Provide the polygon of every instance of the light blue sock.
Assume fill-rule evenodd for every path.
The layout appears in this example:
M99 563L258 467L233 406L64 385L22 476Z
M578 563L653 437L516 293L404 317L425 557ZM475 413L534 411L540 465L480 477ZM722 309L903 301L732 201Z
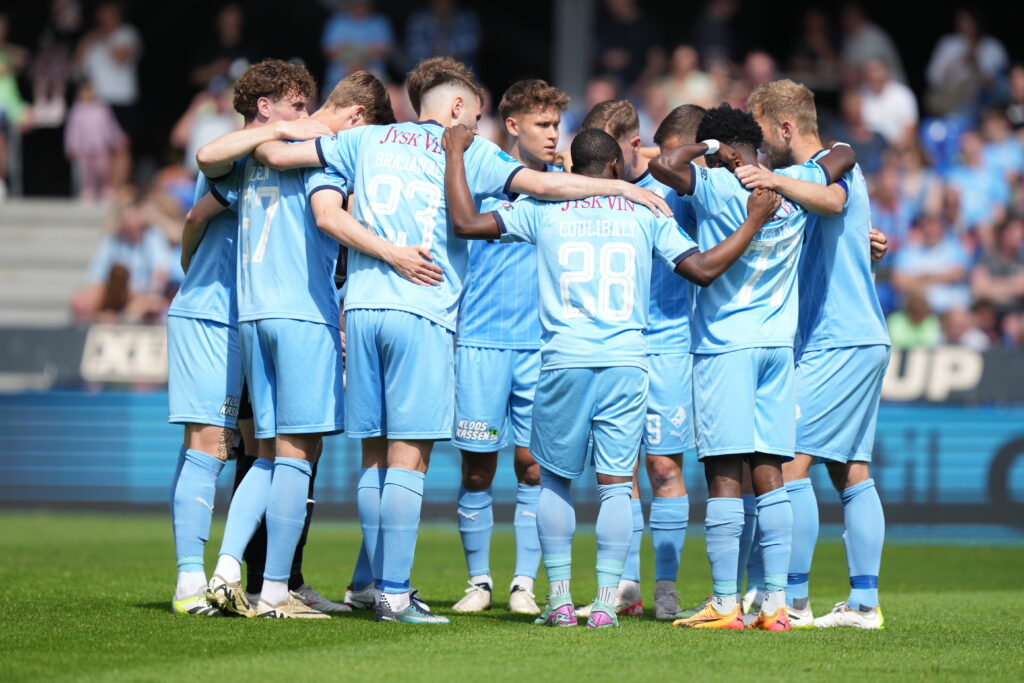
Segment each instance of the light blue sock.
M622 574L622 580L640 582L640 552L644 526L644 521L642 503L640 499L631 499L630 503L632 520L630 545Z
M655 561L655 581L671 580L676 582L679 569L681 553L684 546L689 511L688 496L680 497L654 497L650 509L649 521Z
M755 526L752 546L746 569L747 575L747 590L754 589L765 593L763 556L760 546L760 531L756 524Z
M764 567L764 579L765 591L769 593L786 589L788 582L788 574L791 550L793 522L793 512L786 489L782 487L757 497L758 521L758 531Z
M369 572L373 581L379 585L382 573L382 560L380 528L380 506L382 489L387 470L383 468L362 468L360 478L357 485L357 506L363 539L360 557L366 556L369 566ZM353 588L358 589L366 586L369 582L357 584L353 576ZM357 560L357 572L359 564Z
M380 527L383 540L381 590L385 593L404 593L410 590L410 580L413 564L422 504L425 475L417 471L393 467L387 469L380 502Z
M754 494L742 494L741 499L743 503L744 523L740 539L740 551L738 565L737 586L739 591L742 591L744 584L744 578L755 543L757 527L757 515L756 500ZM752 580L747 588L755 587Z
M184 451L184 462L177 478L173 500L173 520L176 558L178 570L185 572L204 572L204 548L209 536L217 479L224 466L223 461L196 450L189 449Z
M865 607L870 608L879 605L877 585L885 532L884 512L872 478L841 491L841 498L843 505L845 530L843 535L847 558L851 587L848 603L851 608Z
M786 594L787 605L793 606L793 601L806 599L809 595L808 577L812 564L813 554L819 531L819 511L811 479L804 478L786 483L785 487L791 503L793 520L792 545Z
M516 551L515 576L525 576L535 579L541 558L541 550L537 528L537 508L541 490L540 486L532 486L520 483L517 489L514 528Z
M623 572L627 561L627 557L632 551L632 542L637 535L635 529L638 500L631 500L632 484L628 482L619 484L597 485L601 503L595 529L597 545L597 588L616 588L621 578L629 580ZM632 504L632 515L629 513Z
M706 549L711 570L713 594L717 596L735 596L738 590L736 578L738 573L739 544L743 523L743 506L741 498L708 498L705 520Z
M308 461L295 458L278 457L275 461L272 483L266 513L267 537L267 557L264 568L264 580L269 581L285 581L289 579L296 548L304 528L309 492L309 482L312 472L312 466Z
M179 450L179 454L171 484L169 497L170 505L169 503L172 525L172 534L175 527L175 494L179 477L185 462L185 456L186 450L183 445Z
M541 490L539 496L537 512L537 530L548 580L552 582L569 580L571 576L571 546L576 524L576 518L570 495L571 481L541 467Z
M374 582L372 568L364 544L360 543L360 549L350 582L351 590L358 590L364 588Z
M460 486L458 500L458 524L469 576L490 575L489 560L490 543L494 524L493 519L492 493L490 488L479 491L470 491Z
M274 466L273 461L258 457L234 493L229 509L221 548L219 554L230 556L241 564L245 549L256 530L262 522L268 503L272 482Z

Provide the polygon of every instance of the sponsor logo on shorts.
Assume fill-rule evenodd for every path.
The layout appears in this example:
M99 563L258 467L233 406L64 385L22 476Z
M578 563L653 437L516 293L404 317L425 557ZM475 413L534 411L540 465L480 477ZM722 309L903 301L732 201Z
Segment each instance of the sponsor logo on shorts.
M240 404L240 397L227 396L219 412L220 414L232 417L237 417L239 412Z
M484 421L464 420L459 420L456 430L456 438L464 440L496 442L499 438L500 433L498 429L491 427L489 423Z

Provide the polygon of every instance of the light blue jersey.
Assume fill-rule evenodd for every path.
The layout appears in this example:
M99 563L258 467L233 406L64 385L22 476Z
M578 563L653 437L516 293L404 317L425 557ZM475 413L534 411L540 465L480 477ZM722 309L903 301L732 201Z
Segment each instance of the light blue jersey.
M709 286L696 289L692 333L694 354L718 354L745 348L766 347L793 347L798 317L797 270L808 213L790 201L784 200L775 214L759 231L742 256ZM694 165L692 198L698 225L698 242L708 250L736 231L746 218L749 193L732 173L724 168L708 169Z
M547 202L526 198L505 205L494 213L505 240L534 243L538 251L538 284L542 338L542 370L558 368L592 368L616 366L632 366L646 369L644 332L647 328L652 252L671 267L697 251L696 244L680 230L672 218L658 217L649 210L620 197L592 197L581 201Z
M322 166L354 180L354 216L372 231L399 246L420 245L431 251L435 264L444 270L444 280L439 286L425 287L406 280L387 264L354 250L350 251L345 309L387 309L405 311L425 318L454 332L469 258L468 241L455 237L447 215L444 188L445 155L440 143L444 128L435 121L363 127L318 139L316 143ZM491 143L477 136L465 154L465 167L477 206L485 197L501 197L507 194L513 176L522 168L521 164Z
M470 246L469 264L465 287L459 311L458 340L459 345L501 349L535 350L540 348L541 331L537 307L537 262L536 249L527 244L488 240L473 242ZM498 199L489 198L482 201L479 210L486 212L500 209L503 202ZM545 170L551 172L563 171L562 167L548 165Z
M226 208L210 220L191 260L189 270L171 304L167 315L209 320L236 327L238 315L236 292L236 243L238 219L237 210L238 190L231 188L219 189L208 180L205 175L200 174L195 191L194 204L209 192Z
M336 191L345 196L347 183L338 173L316 169L299 169L280 172L250 159L236 166L237 183L242 187L237 261L238 281L238 320L242 322L278 318L320 323L337 328L339 324L339 307L334 280L334 273L339 251L337 242L317 228L310 204L310 195L322 189Z
M651 271L649 319L649 326L646 337L648 354L678 354L690 352L690 312L694 286L688 281L680 282L680 277L671 270L656 264ZM688 197L682 197L672 189L656 180L648 171L634 182L639 186L649 190L665 198L673 212L674 218L688 235L692 234L695 223L691 226L692 210Z
M875 288L870 257L869 234L871 227L870 206L866 182L859 166L855 167L836 182L846 190L846 200L842 212L836 216L812 216L799 265L799 318L797 350L804 351L890 343L885 321ZM799 179L826 185L829 181L827 174L817 162L828 150L823 150L806 163L789 167L786 174Z

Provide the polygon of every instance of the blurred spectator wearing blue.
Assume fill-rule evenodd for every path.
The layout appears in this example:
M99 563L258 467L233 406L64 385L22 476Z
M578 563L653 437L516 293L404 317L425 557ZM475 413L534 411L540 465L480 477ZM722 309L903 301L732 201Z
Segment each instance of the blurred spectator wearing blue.
M909 143L915 136L919 115L916 97L909 87L894 79L888 65L881 59L873 58L866 61L863 67L863 85L860 91L862 112L865 125L870 129L882 135L890 145L899 145Z
M622 83L627 91L641 90L664 71L666 59L662 46L663 34L658 22L643 10L636 0L605 0L603 11L599 13L597 30L596 51L598 71L612 76Z
M139 33L134 27L124 22L120 4L107 1L99 4L95 11L95 28L84 36L78 48L78 64L82 75L92 83L97 97L111 106L115 116L124 131L131 139L141 126L140 113L137 106L139 94L137 70L143 47Z
M116 229L114 233L104 238L93 257L88 271L89 285L75 294L72 307L77 321L85 323L94 320L117 321L137 321L150 320L161 313L166 304L165 292L168 280L168 267L171 257L166 239L158 229L147 224L143 206L137 202L119 209L115 217Z
M327 63L321 91L328 94L340 80L355 71L366 70L385 81L387 62L394 48L394 40L391 23L386 15L374 12L373 3L369 0L345 0L341 9L332 15L325 24L320 45Z
M476 71L478 64L478 54L480 43L480 24L478 14L473 9L457 7L455 0L431 0L428 8L415 11L407 21L405 48L408 59L413 64L434 56L452 56Z
M887 165L875 176L870 195L871 216L872 226L887 235L889 242L889 257L894 257L909 241L912 224L917 213L909 200L902 194L900 184L900 174L895 165Z
M944 186L940 177L931 167L931 163L920 144L915 139L891 151L888 156L898 173L899 192L911 218L925 213L932 214L939 213L943 207Z
M840 21L842 31L840 56L844 71L844 80L848 83L856 83L859 72L872 60L881 60L886 66L889 72L896 81L904 84L907 80L899 54L892 39L885 30L870 21L863 7L855 3L849 3L841 10Z
M984 34L977 10L962 8L956 11L954 18L955 32L942 37L935 46L926 70L926 75L929 88L926 99L930 112L939 115L957 115L970 117L976 114L980 105L996 101L1005 89L1005 78L1009 63L1005 48L999 40L992 36Z
M971 264L969 255L962 247L944 218L934 215L926 215L921 217L912 240L894 256L892 283L896 290L906 296L916 292L923 293L930 309L940 314L954 308L967 308L970 304L970 292L967 281L968 270Z
M969 130L960 137L960 161L948 173L946 179L950 189L957 196L957 226L964 231L978 233L977 237L984 245L996 224L1004 218L1011 198L1010 187L1001 169L985 164L983 143L979 134Z
M983 114L981 122L981 132L984 142L983 159L985 165L1001 172L1011 187L1018 184L1024 171L1024 144L1014 135L1012 127L1003 107L997 106L988 108Z
M840 96L840 117L828 129L827 136L833 141L841 141L850 144L856 153L858 162L863 172L869 176L877 172L882 167L883 155L888 146L884 137L867 126L864 120L861 94L855 90L847 90Z
M247 66L259 58L259 51L254 42L245 34L245 17L241 6L236 3L230 3L221 8L216 17L213 34L200 44L195 53L190 78L193 85L198 88L206 88L213 80L234 81L242 74Z

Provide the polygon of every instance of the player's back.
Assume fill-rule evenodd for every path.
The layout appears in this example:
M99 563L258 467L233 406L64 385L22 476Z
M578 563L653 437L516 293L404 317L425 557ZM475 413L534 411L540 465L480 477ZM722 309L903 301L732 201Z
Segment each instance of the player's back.
M870 205L866 181L858 164L838 181L846 189L847 198L842 212L836 216L815 216L809 228L799 266L799 289L800 293L798 349L807 350L889 343L887 328L875 288L870 256L869 237L871 226ZM799 168L809 175L806 179L824 183L825 177L815 160L826 153L823 151Z
M168 311L168 315L204 319L230 325L237 324L236 272L238 219L237 208L237 194L235 190L222 191L208 181L205 175L199 174L193 202L197 202L209 192L226 208L209 221L190 263L189 269Z
M301 169L280 172L249 158L243 169L238 249L238 313L240 322L271 318L287 318L321 323L336 327L339 323L339 310L333 276L338 253L338 243L318 229L310 205L309 193L327 187L343 193L344 180L319 170Z
M435 121L363 127L318 140L317 145L324 162L340 172L353 183L353 214L368 228L398 246L419 245L430 251L435 263L444 271L444 281L435 287L423 287L404 279L386 263L353 250L349 256L346 310L358 308L380 308L402 310L422 316L454 331L469 255L468 243L454 235L447 213L444 186L445 153L440 143L444 128ZM469 183L478 204L482 198L498 196L507 191L511 175L521 166L489 141L476 138L464 155Z
M798 316L797 261L800 256L807 214L800 206L784 200L774 216L758 232L744 254L710 286L696 289L692 348L695 353L722 353L743 348L793 346ZM749 193L729 170L722 168L709 169L694 167L693 201L698 225L698 242L706 249L713 247L737 229L746 218Z

